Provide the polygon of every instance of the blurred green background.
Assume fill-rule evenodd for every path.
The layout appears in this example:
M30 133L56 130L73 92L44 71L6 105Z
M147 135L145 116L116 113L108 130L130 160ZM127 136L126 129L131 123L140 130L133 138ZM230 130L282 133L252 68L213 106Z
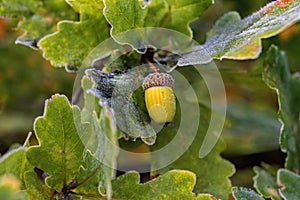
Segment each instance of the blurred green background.
M286 52L292 72L297 72L300 68L300 24L298 23L276 36L263 41L262 53L258 59L246 61L235 61L229 60L215 61L221 72L226 87L228 104L227 116L228 120L222 136L227 144L227 149L223 155L235 164L238 170L232 179L234 185L252 186L252 178L253 174L251 167L259 164L263 161L268 163L282 165L284 161L284 154L280 153L278 141L280 125L276 116L278 107L276 94L265 85L261 78L261 73L263 69L263 60L265 52L271 44L276 44ZM15 45L14 40L23 33L14 31L15 21L11 19L0 19L0 51L1 55L0 64L0 151L1 155L14 143L23 143L28 132L32 131L34 119L43 114L43 107L45 99L50 98L53 93L64 93L71 99L74 79L76 74L67 72L63 69L56 69L50 66L49 62L43 59L41 52L21 45ZM263 0L259 1L235 0L218 0L214 5L210 7L204 15L191 23L195 39L200 43L205 42L205 33L208 32L218 18L228 11L236 11L240 13L241 17L245 17L265 5L269 1ZM199 98L205 94L199 94ZM188 70L184 72L189 74Z

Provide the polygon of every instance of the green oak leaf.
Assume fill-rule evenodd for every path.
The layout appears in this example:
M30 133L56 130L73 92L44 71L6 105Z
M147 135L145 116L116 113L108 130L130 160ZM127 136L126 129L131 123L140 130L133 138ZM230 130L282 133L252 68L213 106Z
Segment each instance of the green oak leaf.
M112 26L112 35L127 31L131 29L144 27L144 25L145 21L144 21L147 14L147 9L143 9L140 4L138 0L132 0L128 1L116 0L113 1L109 0L108 1L104 0L105 7L104 12L105 17Z
M109 37L109 28L107 22L102 14L102 10L104 6L102 0L97 0L89 1L82 0L78 1L68 1L71 5L76 11L80 13L80 21L60 21L58 24L58 31L53 34L47 36L42 39L37 45L43 50L43 55L46 59L50 60L51 64L57 67L65 66L69 70L78 70L80 67L84 59L89 53L93 49L104 40Z
M232 189L232 193L235 200L264 200L264 198L263 197L252 190L246 188L240 187L233 187Z
M300 111L300 95L299 91L300 85L300 79L298 73L291 75L286 56L284 52L279 50L277 46L271 46L268 51L267 56L265 60L265 70L263 74L264 80L268 86L276 91L278 96L279 108L279 117L282 124L280 139L281 150L287 153L286 168L295 171L300 172L300 129L298 128L300 125L299 117Z
M113 199L124 200L130 199L133 200L143 199L146 200L153 200L176 199L182 199L186 200L190 199L209 200L213 199L211 195L205 194L201 194L197 196L192 193L196 178L194 174L188 171L180 170L172 170L148 182L141 184L139 174L136 172L128 172L114 180L112 185L114 190Z
M53 198L55 195L56 194L54 189L49 188L47 185L40 180L36 173L32 171L27 171L24 175L24 179L26 187L26 190L28 199L32 200L37 199L42 200L46 200L53 199Z
M297 22L300 18L300 0L287 1L285 0L277 0L269 3L258 11L243 19L242 20L237 12L230 12L226 14L220 19L216 23L212 30L207 33L208 37L205 43L201 45L194 46L192 51L191 51L178 60L178 66L183 66L197 64L202 64L210 62L213 59L218 59L222 60L224 58L241 60L257 58L261 51L261 39L268 38L277 34L289 26Z
M192 171L196 174L197 178L196 184L194 190L195 193L208 193L213 195L218 198L227 199L231 188L231 184L228 178L234 173L234 168L232 164L222 158L220 154L225 148L225 143L221 140L219 140L210 153L203 158L199 158L199 151L203 142L210 118L210 109L199 105L201 116L197 133L191 144L185 152L174 162L154 173L162 174L172 169L179 169ZM156 142L153 146L150 146L152 152L161 149L171 142L174 137L180 137L181 141L186 141L186 133L184 128L182 133L180 130L180 114L177 112L175 116L174 122L160 132ZM196 114L194 110L184 110L189 114L189 118L185 120L189 121L195 121L197 112ZM178 151L181 147L177 146L177 149L173 151ZM182 142L181 146L188 145ZM186 109L193 106L185 106ZM155 161L152 164L155 169ZM181 110L178 107L177 110Z
M295 199L295 200L300 198L300 176L286 169L279 169L278 172L277 177L278 177L277 181L280 187L280 191L279 189L280 194L284 199L291 200Z
M123 38L116 35L134 29L148 27L159 27L171 29L183 33L191 38L192 34L189 24L192 20L201 15L211 5L211 1L207 0L202 1L194 0L152 0L143 7L138 0L104 0L105 7L104 12L105 17L112 27L111 34L114 39L121 43L128 43L134 46L134 48L141 51L145 48L144 44L135 43L128 37ZM140 36L137 31L137 37L142 37L144 31L140 29ZM134 40L138 42L138 39Z
M253 178L254 180L254 186L258 192L267 198L271 198L273 200L281 200L281 198L278 192L278 186L276 182L276 173L274 174L268 171L271 171L269 170L258 167L254 167L253 169L256 174L257 175Z
M45 1L33 0L28 0L24 1L20 0L4 0L0 2L0 16L18 18L19 22L17 26L17 29L21 30L25 33L22 36L18 37L16 43L20 43L28 46L36 48L37 43L42 37L55 31L57 22L63 19L69 20L73 20L77 18L76 14L64 0L49 0Z
M45 180L46 184L58 192L61 192L63 188L72 182L78 172L79 166L83 164L83 157L84 147L78 133L85 134L89 134L90 130L88 124L81 124L80 111L77 106L71 106L67 98L62 95L54 95L50 100L46 101L44 116L37 118L34 124L34 130L39 142L39 146L32 146L27 149L27 159L32 165L44 171L49 175Z
M0 176L5 174L9 174L13 175L19 180L21 184L21 188L23 189L25 188L24 181L24 173L28 170L32 170L33 168L28 162L26 158L26 153L27 147L22 146L20 147L12 150L7 153L1 157L0 162Z
M35 48L37 47L37 43L39 40L41 38L48 34L49 34L55 31L55 27L53 24L51 27L44 16L36 15L34 15L27 18L23 22L19 24L18 29L26 30L24 34L21 36L17 38L16 43L19 43L24 45L27 46Z

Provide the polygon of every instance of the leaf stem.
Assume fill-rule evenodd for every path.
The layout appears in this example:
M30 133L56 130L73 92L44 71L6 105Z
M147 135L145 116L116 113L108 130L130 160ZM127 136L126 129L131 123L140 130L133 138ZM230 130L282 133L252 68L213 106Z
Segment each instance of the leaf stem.
M81 185L82 185L95 175L102 165L102 163L100 163L94 170L93 172L84 179L76 184L73 185L68 188L69 189L74 189L80 186Z
M145 60L153 72L157 72L158 70L154 65L154 64L150 62L146 57Z

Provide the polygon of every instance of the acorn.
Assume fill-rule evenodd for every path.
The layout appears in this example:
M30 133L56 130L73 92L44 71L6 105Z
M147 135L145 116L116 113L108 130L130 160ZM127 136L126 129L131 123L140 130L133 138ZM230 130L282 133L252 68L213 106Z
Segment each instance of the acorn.
M172 122L176 111L176 105L175 96L173 92L174 83L174 79L170 74L164 73L154 72L156 73L151 73L145 77L142 87L145 92L145 101L148 112L150 116L155 122L160 123L167 123Z

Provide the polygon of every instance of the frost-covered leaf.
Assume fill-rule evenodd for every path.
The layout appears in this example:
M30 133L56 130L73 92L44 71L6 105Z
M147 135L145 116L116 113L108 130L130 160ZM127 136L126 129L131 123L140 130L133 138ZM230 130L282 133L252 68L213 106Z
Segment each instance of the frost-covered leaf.
M246 188L240 187L233 187L232 189L232 193L235 200L264 200L264 198L263 197L252 190Z
M220 19L216 23L208 35L207 41L202 45L194 46L192 51L179 59L178 64L179 66L183 66L195 64L202 64L210 62L213 59L221 59L225 58L242 60L243 59L250 59L257 58L261 51L261 39L268 38L277 34L287 27L297 22L300 18L300 0L279 0L271 2L253 14L241 20L239 14L235 12L230 12L226 14Z
M24 173L28 170L33 169L33 168L28 162L26 158L26 150L27 148L22 146L16 149L14 149L10 151L1 157L0 162L0 176L2 175L9 174L14 175L19 180L21 184L21 188L24 189Z
M189 25L190 22L197 17L203 14L203 13L211 4L211 0L204 0L200 1L196 0L152 0L144 6L141 5L138 0L117 0L113 1L109 0L104 0L105 8L104 13L106 18L112 27L111 33L113 38L122 43L129 43L135 47L136 49L145 48L142 43L138 44L133 43L128 37L123 38L115 37L117 34L134 29L146 27L161 27L171 29L185 34L191 37L192 35ZM154 32L153 38L155 38L155 34L160 34ZM143 35L143 31L141 29L140 34ZM137 33L137 37L143 37L138 35Z
M91 78L94 83L93 87L91 91L95 95L101 99L104 103L113 109L114 113L114 117L117 125L120 130L125 134L134 139L140 137L144 142L148 144L152 144L155 142L156 134L153 128L150 124L150 119L148 114L145 108L144 101L144 96L142 88L140 87L145 75L149 69L144 67L139 68L131 71L122 75L116 75L111 73L107 73L94 69L90 69L86 71L87 75Z
M82 110L82 121L90 121L93 116L93 112L95 112L98 114L101 112L99 111L103 108L99 105L99 100L96 96L91 93L88 92L88 90L92 88L93 84L93 83L88 77L84 76L81 81L82 88L84 92L84 106Z
M0 16L11 17L16 17L19 21L17 29L23 30L24 34L17 39L17 43L21 43L28 46L32 47L36 47L37 43L40 39L46 35L55 31L57 22L63 19L69 20L76 19L76 14L68 5L64 0L50 0L46 1L32 0L28 0L24 1L20 0L4 0L0 2Z
M267 169L265 169L258 167L254 167L254 171L256 174L256 176L254 178L254 186L258 192L267 198L271 198L273 200L281 200L281 198L278 192L278 186L276 180L276 173L274 174L270 173Z
M29 171L24 174L24 180L25 182L27 195L28 199L32 200L36 199L43 200L47 200L52 199L55 195L55 190L50 188L40 179L39 178L36 173L32 171Z
M39 145L29 147L27 151L27 159L32 165L44 171L49 175L45 180L46 184L57 191L60 192L64 186L70 184L78 172L79 167L83 162L83 155L84 147L78 133L85 134L89 134L89 125L81 123L80 112L79 108L75 106L71 106L67 98L61 95L54 95L51 99L46 102L44 114L43 116L36 119L34 126L35 133L39 141Z
M86 147L94 151L92 153L89 151L85 152L84 157L84 164L80 168L79 172L76 178L76 186L74 192L85 195L106 195L110 200L112 193L111 180L115 177L115 173L116 163L118 153L117 148L118 147L117 140L117 133L111 118L107 116L103 108L100 113L99 119L94 112L90 122L93 124L93 130L95 137L93 143L85 143Z
M194 174L190 172L181 170L172 170L163 175L148 182L141 184L139 174L136 172L129 172L119 177L113 181L113 187L114 191L113 195L113 199L124 200L129 200L127 199L136 200L140 199L149 200L179 199L189 200L190 199L209 200L213 199L211 195L205 194L196 196L196 195L192 193L196 178Z
M300 141L300 128L299 130L300 123L299 119L300 109L300 95L299 91L300 85L300 78L298 73L291 75L286 56L284 52L279 50L277 46L271 46L268 52L267 56L265 60L265 72L263 73L263 77L268 86L277 91L279 106L279 117L282 123L283 123L281 131L280 142L282 151L287 152L286 168L295 171L300 172L300 149L299 145Z
M116 126L113 120L112 116L103 109L100 113L100 117L95 120L94 125L97 135L98 147L95 153L95 157L102 163L103 179L98 180L100 185L99 190L101 194L104 194L110 199L112 195L112 188L111 181L115 176L115 170L117 166L118 146L117 135L117 131Z
M84 76L81 81L81 85L83 92L83 97L84 105L82 109L81 115L82 121L83 122L91 123L92 127L91 125L92 130L89 135L85 135L80 133L80 137L87 149L93 153L97 150L98 144L97 131L96 133L97 123L94 121L97 119L97 115L99 115L102 108L98 103L99 99L92 94L88 92L87 92L92 86L92 81L90 80L85 76Z
M83 59L87 56L89 52L104 40L109 37L109 28L107 22L102 14L102 10L104 6L102 0L85 1L85 0L76 1L70 0L69 2L76 11L80 13L80 21L62 21L58 23L58 31L53 34L47 36L42 39L37 45L43 50L43 56L50 61L52 65L59 67L65 66L69 70L75 70L79 69L82 63Z
M220 139L209 154L203 158L199 158L199 151L203 142L207 128L208 128L210 117L210 109L200 106L200 110L201 116L197 134L188 148L178 159L164 168L157 171L160 174L164 173L171 169L179 169L192 171L196 174L197 178L196 184L194 190L195 193L208 193L213 195L218 198L227 199L230 192L231 186L229 178L234 172L234 168L232 164L222 158L220 154L225 148L225 144ZM186 127L186 129L179 129L181 117L179 113L177 112L173 123L161 131L158 136L156 143L152 146L150 146L152 152L163 148L172 141L175 136L181 138L181 144L178 144L173 151L179 151L182 147L187 145L187 129L192 127ZM190 108L192 110L186 110L183 112L189 113L188 119L184 119L190 122L195 121L197 113L194 111L192 106L185 106L186 109ZM152 164L154 168L156 167L155 158L153 158Z
M82 120L91 123L92 127L91 133L88 137L85 133L79 134L82 140L88 150L84 153L84 164L80 168L79 172L76 178L76 186L74 191L77 193L87 195L106 195L110 199L112 194L111 184L111 180L115 175L116 160L118 155L117 146L118 148L116 127L112 121L112 119L98 103L99 99L87 91L93 86L91 80L86 77L83 77L82 82L82 86L84 94L84 106L82 112Z
M278 183L280 187L280 194L284 199L289 200L300 199L300 176L286 169L282 169L278 170Z

